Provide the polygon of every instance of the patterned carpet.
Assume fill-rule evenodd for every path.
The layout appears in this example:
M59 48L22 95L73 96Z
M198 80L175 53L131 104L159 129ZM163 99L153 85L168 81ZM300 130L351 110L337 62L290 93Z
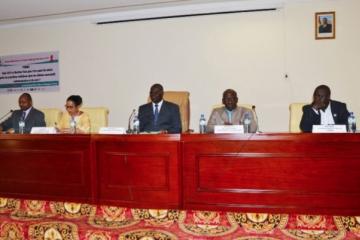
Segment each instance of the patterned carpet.
M24 200L0 198L0 240L6 240L20 239L53 240L87 239L92 240L138 240L209 239L263 240L286 239L334 239L360 239L360 217L338 216L324 216L285 214L263 214L224 212L165 210L132 209L108 206L98 206L86 204Z

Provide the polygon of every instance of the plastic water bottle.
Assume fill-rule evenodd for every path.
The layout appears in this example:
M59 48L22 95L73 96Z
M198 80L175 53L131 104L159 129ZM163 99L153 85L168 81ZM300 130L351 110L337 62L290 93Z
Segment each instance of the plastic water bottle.
M135 114L133 120L133 133L135 134L139 134L140 130L140 122L137 114Z
M70 122L70 133L75 134L76 132L76 122L74 117L71 117Z
M20 134L24 134L25 124L25 123L24 119L20 119L19 124L19 132Z
M244 129L244 133L249 133L250 131L251 117L249 112L245 112L243 121Z
M204 114L201 114L199 122L199 133L201 134L205 134L206 132L206 120Z
M357 132L356 131L356 120L355 116L353 112L350 112L349 116L348 117L348 132L353 133Z

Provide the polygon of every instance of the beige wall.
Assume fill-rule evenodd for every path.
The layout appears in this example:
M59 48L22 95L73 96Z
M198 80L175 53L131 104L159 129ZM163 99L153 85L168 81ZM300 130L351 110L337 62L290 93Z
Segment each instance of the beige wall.
M188 90L191 94L191 127L197 130L200 113L204 113L209 116L212 105L220 102L223 89L233 88L238 91L240 102L256 104L260 122L260 130L265 131L288 131L288 105L292 102L309 102L315 85L326 83L333 89L333 98L348 103L348 107L360 116L360 106L356 92L359 87L357 67L360 61L360 33L357 29L358 21L355 11L360 8L360 0L342 0L322 1L288 4L278 11L230 14L115 24L100 26L85 22L49 24L5 29L0 29L0 55L5 55L59 50L60 54L60 92L33 93L34 103L36 107L54 107L63 108L67 96L71 94L82 94L85 106L107 106L110 110L110 126L127 126L127 118L132 109L145 102L151 84L157 82L162 83L166 90ZM337 26L337 40L314 40L314 12L319 11L329 11L336 10ZM18 95L0 95L0 113L4 113L11 108L16 108Z

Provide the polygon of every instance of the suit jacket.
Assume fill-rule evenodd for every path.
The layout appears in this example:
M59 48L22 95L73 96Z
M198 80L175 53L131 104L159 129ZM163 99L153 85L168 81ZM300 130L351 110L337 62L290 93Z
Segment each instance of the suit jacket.
M311 105L309 104L310 105L305 105L303 108L303 113L302 118L300 124L300 129L304 132L312 132L312 126L315 125L320 125L321 123L321 116L320 114L316 114ZM332 100L330 102L331 110L335 124L343 124L347 125L347 121L349 114L345 103L340 102Z
M327 24L326 26L320 25L319 28L319 33L331 33L332 31L332 24Z
M45 127L46 125L45 120L44 113L32 107L32 108L27 116L25 120L25 124L24 133L30 133L32 127ZM19 133L19 122L22 116L22 110L15 110L9 118L2 123L1 124L2 127L4 131L6 131L10 129L14 129L15 133Z
M154 126L154 115L152 103L145 104L139 107L139 114L140 128L140 132L146 132L166 130L169 133L181 133L182 129L181 124L180 114L178 105L164 100L161 107L158 118L157 124Z
M243 120L245 113L249 113L251 117L250 130L252 133L256 132L257 128L257 122L252 110L247 108L242 107L238 107L232 111L232 117L231 122L234 126L235 125L243 124ZM214 126L217 125L223 125L228 122L229 122L227 113L225 107L221 107L213 110L210 116L207 126L207 132L212 133L210 132L214 132Z

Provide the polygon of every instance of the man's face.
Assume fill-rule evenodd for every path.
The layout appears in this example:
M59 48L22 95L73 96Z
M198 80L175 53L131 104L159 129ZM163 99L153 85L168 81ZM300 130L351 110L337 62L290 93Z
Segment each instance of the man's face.
M330 94L324 89L317 89L314 95L314 103L315 103L320 106L324 106L321 108L324 109L328 106L330 99Z
M236 93L232 92L225 92L223 96L223 97L222 101L226 108L227 109L230 111L231 111L237 107L238 97L237 99Z
M160 89L162 88L156 87L152 87L150 90L150 98L152 102L156 103L160 102L163 98L163 90Z
M19 101L18 99L19 106L22 111L26 111L28 109L32 106L32 103L28 97L24 96L20 96Z

